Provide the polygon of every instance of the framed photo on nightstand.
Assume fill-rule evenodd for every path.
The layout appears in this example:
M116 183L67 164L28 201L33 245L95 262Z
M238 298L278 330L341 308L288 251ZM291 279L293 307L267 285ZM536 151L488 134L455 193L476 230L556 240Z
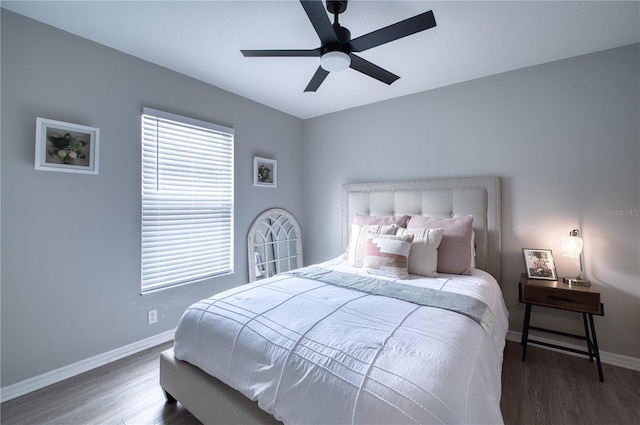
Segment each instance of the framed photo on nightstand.
M529 249L523 248L522 251L525 264L525 267L528 278L533 279L558 280L552 252L550 249Z

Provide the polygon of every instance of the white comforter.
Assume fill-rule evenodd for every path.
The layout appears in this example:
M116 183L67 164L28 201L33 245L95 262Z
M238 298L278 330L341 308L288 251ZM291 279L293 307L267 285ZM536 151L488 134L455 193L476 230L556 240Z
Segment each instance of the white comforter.
M302 278L282 275L229 290L194 304L185 312L176 330L174 352L176 357L195 365L241 392L284 424L387 424L406 423L429 424L503 424L500 410L502 354L508 325L506 310L500 289L494 279L483 271L475 270L471 276L442 275L437 278L418 278L399 282L466 294L482 300L494 314L493 330L488 332L472 319L455 312L361 292ZM350 270L337 259L321 265L340 271Z

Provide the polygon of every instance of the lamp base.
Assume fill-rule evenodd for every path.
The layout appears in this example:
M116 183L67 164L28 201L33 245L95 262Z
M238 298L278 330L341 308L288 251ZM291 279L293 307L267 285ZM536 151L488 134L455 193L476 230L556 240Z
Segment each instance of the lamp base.
M579 277L564 277L563 280L566 283L572 286L591 286L590 280Z

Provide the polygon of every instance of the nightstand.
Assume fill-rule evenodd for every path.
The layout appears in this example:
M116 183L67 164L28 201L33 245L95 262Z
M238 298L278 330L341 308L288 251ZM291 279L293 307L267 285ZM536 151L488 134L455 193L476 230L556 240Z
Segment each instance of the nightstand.
M525 315L522 334L522 362L526 360L527 343L541 345L588 356L590 361L596 360L600 382L604 382L602 369L593 318L593 314L603 316L603 305L600 300L600 294L594 286L571 286L561 281L555 281L535 279L529 279L526 274L522 274L519 285L519 301L526 304ZM583 318L585 336L577 335L538 327L530 326L530 322L532 305L555 308L581 313ZM570 348L529 338L530 329L578 339L586 341L587 351Z

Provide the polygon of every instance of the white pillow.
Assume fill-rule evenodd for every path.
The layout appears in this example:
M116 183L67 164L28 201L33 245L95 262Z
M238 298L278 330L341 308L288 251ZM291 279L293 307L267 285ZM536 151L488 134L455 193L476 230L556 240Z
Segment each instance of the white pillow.
M367 238L367 245L366 254L363 263L363 270L367 273L401 279L408 279L408 259L412 245L413 235L407 235L402 236L374 234L370 233Z
M368 233L394 235L397 226L393 224L389 225L363 225L351 224L351 231L347 254L347 265L355 267L362 267L366 253L367 239Z
M400 236L413 235L413 240L408 261L408 273L428 277L437 277L438 254L437 250L442 240L444 232L444 228L426 229L421 229L415 228L409 229L399 228L395 233Z

